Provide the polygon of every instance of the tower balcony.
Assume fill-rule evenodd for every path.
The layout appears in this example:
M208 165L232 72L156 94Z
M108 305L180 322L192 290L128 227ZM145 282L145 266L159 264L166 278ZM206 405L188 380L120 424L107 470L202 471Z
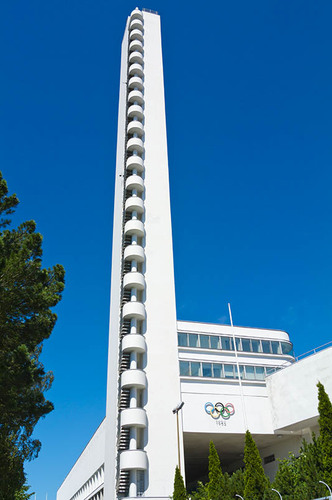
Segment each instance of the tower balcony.
M127 151L131 152L136 150L139 154L142 154L144 151L144 145L142 139L141 139L137 137L133 137L135 138L130 138L127 142Z
M130 22L129 29L132 30L140 30L142 33L144 30L144 28L143 23L141 19L135 18Z
M143 108L139 105L131 105L128 109L127 115L129 118L133 118L136 117L140 120L143 120L144 115Z
M132 219L125 223L124 230L125 235L128 236L132 235L136 235L139 237L143 237L144 235L144 226L143 224L140 220Z
M143 275L139 272L130 272L125 274L123 281L123 285L125 289L129 289L134 288L138 290L144 290L145 286L145 280Z
M137 40L133 40L129 45L129 51L132 52L138 51L142 53L143 53L144 48L143 47L143 43L141 41Z
M132 196L126 200L125 207L126 212L133 212L135 211L140 214L144 212L144 203L142 199L136 196Z
M132 12L130 16L131 20L136 19L141 19L139 20L143 21L143 15L141 11L137 8L135 8Z
M141 30L137 29L133 29L132 31L131 29L129 36L131 41L132 40L139 40L139 41L143 42L143 34Z
M139 334L128 334L123 337L122 342L122 352L125 353L135 352L140 353L142 354L146 352L146 344L145 340L143 336Z
M130 261L134 260L140 263L144 262L145 256L144 250L142 246L135 244L137 245L129 245L125 248L124 253L124 257L125 261Z
M142 172L144 169L144 163L142 158L134 155L129 157L126 162L126 169L129 170L137 170L137 172Z
M124 450L120 455L120 470L147 470L148 464L147 455L145 451L141 450Z
M128 95L128 102L132 103L137 102L137 104L142 105L143 105L144 101L144 97L142 92L139 90L132 90Z
M144 183L143 179L139 175L133 174L126 179L126 189L130 190L134 190L135 189L139 192L143 192L144 188Z
M127 320L134 319L144 321L146 314L144 305L140 302L135 301L131 301L124 304L122 311L123 320L124 319L129 319Z
M143 370L137 369L128 369L130 370L125 370L121 375L121 388L125 389L126 388L130 388L145 389L147 385L147 381L145 372Z
M136 134L140 137L142 137L144 133L144 128L142 123L137 120L133 120L128 123L127 129L127 133L130 134Z
M133 51L135 52L131 52L129 56L129 64L138 63L142 65L143 65L143 56L141 52L139 51Z
M128 72L129 76L138 76L142 78L144 74L143 70L143 66L139 63L134 63L130 65L129 68Z
M147 418L146 411L141 408L129 408L121 411L121 421L120 425L125 428L128 427L132 427L147 428Z
M128 88L131 89L137 88L142 91L143 89L143 81L141 77L137 76L134 76L130 78L128 82Z

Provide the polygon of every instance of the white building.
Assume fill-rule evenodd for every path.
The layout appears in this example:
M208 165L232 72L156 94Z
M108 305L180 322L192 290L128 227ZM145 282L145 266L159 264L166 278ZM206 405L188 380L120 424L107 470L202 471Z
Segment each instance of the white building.
M168 498L172 493L174 473L180 455L181 470L189 485L206 474L209 441L213 440L221 456L224 470L232 471L241 466L245 430L250 429L260 450L267 473L273 475L276 468L276 459L298 449L303 436L310 438L312 430L317 430L317 405L316 384L319 379L332 394L332 383L329 371L331 364L332 348L326 349L295 363L288 333L280 331L177 321L176 315L167 153L160 19L156 12L135 9L128 19L122 45L114 217L107 403L106 417L71 470L58 491L57 500L111 500L124 497ZM176 415L172 411L181 400L185 403Z

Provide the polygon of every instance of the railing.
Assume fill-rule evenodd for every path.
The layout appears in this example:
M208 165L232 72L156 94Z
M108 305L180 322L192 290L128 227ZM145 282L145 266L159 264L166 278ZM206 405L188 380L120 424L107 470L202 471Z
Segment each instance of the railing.
M295 358L295 362L296 361L302 360L301 359L312 355L326 348L328 347L326 346L332 346L332 341L330 341L318 347L304 353L300 355Z
M150 9L144 8L142 8L142 11L158 15L158 12Z

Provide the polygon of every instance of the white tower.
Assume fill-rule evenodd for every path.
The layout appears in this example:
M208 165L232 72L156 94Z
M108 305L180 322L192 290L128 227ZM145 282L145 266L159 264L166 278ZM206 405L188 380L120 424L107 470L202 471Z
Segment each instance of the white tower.
M176 422L172 409L180 402L175 297L167 152L160 18L155 12L135 9L128 19L122 45L114 218L111 296L108 383L107 397L104 499L109 500L119 497L135 497L143 494L147 497L168 497L171 493L178 452Z

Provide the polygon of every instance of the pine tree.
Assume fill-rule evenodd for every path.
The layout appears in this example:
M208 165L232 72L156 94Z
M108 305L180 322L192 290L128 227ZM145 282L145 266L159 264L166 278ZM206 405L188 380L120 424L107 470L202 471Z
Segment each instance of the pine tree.
M53 404L45 399L44 393L51 385L53 378L52 372L46 372L40 358L44 340L50 336L57 318L52 309L59 301L64 287L64 270L59 264L49 269L43 269L41 264L42 252L42 236L36 232L36 225L34 221L28 221L21 224L16 228L8 229L11 223L9 216L18 204L16 195L8 196L7 184L0 173L0 359L0 500L13 500L18 493L25 494L24 487L25 480L24 461L36 457L42 444L31 437L38 420L53 410Z
M245 466L244 481L245 484L244 493L245 500L261 500L268 490L269 488L269 482L264 472L260 455L257 447L252 437L251 433L247 429L245 438L244 459Z
M209 481L206 486L207 486L208 496L210 500L216 500L222 498L223 494L224 480L220 462L219 456L213 442L210 440L209 451Z
M172 495L173 500L186 500L187 496L186 489L184 483L184 481L178 466L176 466L175 473L174 482L174 486L173 497Z
M318 421L320 429L320 442L323 458L322 456L324 475L324 479L331 487L332 483L332 405L328 395L325 390L324 386L319 381L317 385L318 389L318 408L319 416Z

